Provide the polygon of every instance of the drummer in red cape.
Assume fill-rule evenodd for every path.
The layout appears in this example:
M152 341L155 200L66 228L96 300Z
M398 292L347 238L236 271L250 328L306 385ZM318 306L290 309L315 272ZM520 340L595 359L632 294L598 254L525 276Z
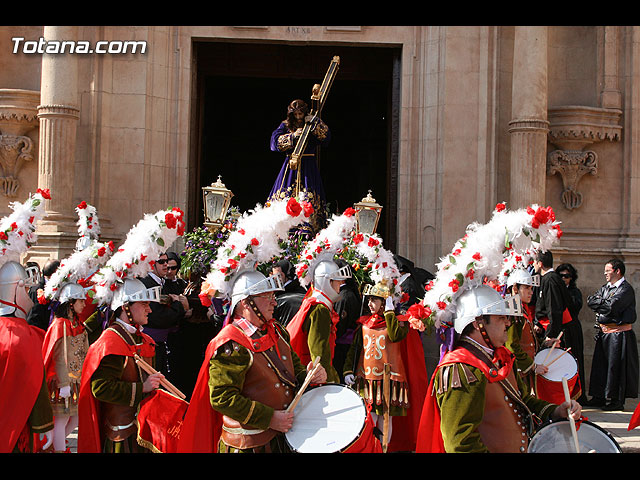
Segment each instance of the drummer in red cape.
M251 452L280 453L290 451L284 435L293 425L293 412L288 410L300 386L304 384L308 373L313 383L324 383L328 377L322 365L312 371L313 362L302 363L290 345L288 332L272 318L276 305L275 292L284 290L279 275L266 276L257 270L257 265L270 261L278 252L269 247L277 245L276 238L301 221L299 206L294 198L288 202L276 201L241 218L219 252L231 252L229 258L218 254L201 289L201 300L215 295L231 301L224 327L209 343L184 420L177 448L178 452L218 453L238 453ZM281 215L285 204L287 214Z
M577 421L581 416L581 406L574 401L564 403L558 406L536 398L526 391L521 379L513 372L514 356L504 345L507 339L507 330L510 324L509 316L521 316L520 304L512 297L504 298L494 289L486 285L478 285L467 289L454 300L456 315L453 324L455 335L454 347L444 355L434 372L422 412L416 449L418 453L488 452L493 453L526 452L529 440L539 423L551 419L567 418L569 414Z

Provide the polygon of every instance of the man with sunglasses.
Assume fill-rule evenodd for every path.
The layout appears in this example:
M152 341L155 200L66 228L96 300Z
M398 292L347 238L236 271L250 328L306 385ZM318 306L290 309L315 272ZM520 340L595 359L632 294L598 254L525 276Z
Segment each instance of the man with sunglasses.
M148 317L148 322L145 331L156 343L156 363L157 369L168 377L170 381L174 381L170 358L170 351L168 343L169 333L176 331L180 321L184 318L186 312L189 308L185 295L166 294L165 286L168 267L168 255L163 252L156 261L151 272L145 277L140 279L147 288L160 287L162 293L161 302L151 304L151 312Z

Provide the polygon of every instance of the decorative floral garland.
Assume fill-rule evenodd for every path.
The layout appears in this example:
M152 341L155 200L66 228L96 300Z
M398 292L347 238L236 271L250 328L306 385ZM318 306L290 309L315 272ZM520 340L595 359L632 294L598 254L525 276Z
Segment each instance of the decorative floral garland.
M447 328L452 326L455 315L455 300L465 290L477 285L497 281L504 267L504 260L510 256L533 254L538 251L547 251L563 235L551 207L530 206L525 209L507 211L505 203L498 203L489 222L484 225L474 222L468 226L465 236L456 242L451 252L437 264L438 270L436 278L427 284L425 296L422 303L424 309L416 308L410 313L420 316L417 318L430 327Z
M75 208L79 218L77 222L78 228L78 232L80 237L88 236L92 238L98 238L100 234L100 227L95 207L83 201Z
M229 296L232 283L232 277L242 270L249 268L254 268L257 264L270 261L274 257L281 254L281 240L287 237L289 230L311 216L313 212L313 206L308 202L304 201L300 202L295 198L271 201L263 206L259 204L252 210L244 213L238 220L233 231L230 232L225 242L219 249L210 270L201 286L200 300L205 305L209 305L211 297L225 298Z
M51 200L50 191L47 189L37 189L36 194L31 194L25 203L13 202L9 205L14 212L0 220L0 265L10 260L20 262L20 256L32 246L37 241L37 237L35 223L43 217L45 213L44 206L44 200Z
M320 256L324 257L328 254L338 255L350 240L350 235L356 225L355 210L352 208L348 208L340 215L334 214L325 228L317 233L315 237L308 242L302 251L298 262L295 266L296 274L301 285L305 287L311 283L314 270Z
M43 293L44 298L50 300L55 298L59 290L65 283L72 282L77 283L86 288L90 287L94 282L90 276L107 262L115 250L114 242L110 241L106 243L98 242L94 242L88 247L80 251L75 252L61 262L58 268L46 283ZM91 290L88 294L91 296L95 293Z
M128 232L125 242L93 277L95 283L92 288L94 293L88 293L94 298L94 302L103 305L110 304L114 292L126 277L144 277L151 271L156 261L169 247L176 239L184 234L185 225L183 211L176 207L171 209L161 210L154 214L147 214Z

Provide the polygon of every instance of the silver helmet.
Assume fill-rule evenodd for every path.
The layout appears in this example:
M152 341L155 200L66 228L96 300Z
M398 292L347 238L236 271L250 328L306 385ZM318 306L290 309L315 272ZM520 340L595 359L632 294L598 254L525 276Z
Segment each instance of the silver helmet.
M457 333L462 333L465 327L471 323L478 317L485 315L495 315L522 316L522 305L518 296L511 295L503 298L496 290L489 286L485 285L478 285L480 286L470 288L461 294L455 301L456 315L454 322L454 328Z
M339 293L334 290L331 285L331 280L346 280L352 277L348 264L340 268L333 260L333 254L323 254L320 255L312 273L313 275L313 279L314 289L321 291L324 294L334 303L339 297Z
M81 251L87 248L92 245L95 241L94 239L89 236L82 236L78 238L76 242L75 249L77 252Z
M263 274L255 270L246 270L237 273L235 278L231 287L231 301L230 312L234 311L236 305L242 300L252 295L256 295L262 293L284 290L280 276L274 275L267 277Z
M61 303L67 302L71 300L82 300L86 299L87 289L86 289L77 283L73 282L69 282L62 285L58 292L57 296L57 300Z
M40 280L40 270L36 267L24 267L17 262L13 261L7 261L0 269L0 316L15 314L15 316L26 319L29 312L33 306L33 302L28 294L28 288L37 285Z
M114 311L118 308L128 303L139 302L160 302L160 295L161 287L157 286L158 287L147 288L141 280L133 278L125 278L122 284L121 283L114 292L110 308Z
M540 286L540 275L538 274L532 275L527 269L518 268L511 273L508 278L506 283L508 288L516 284L533 286L535 287Z

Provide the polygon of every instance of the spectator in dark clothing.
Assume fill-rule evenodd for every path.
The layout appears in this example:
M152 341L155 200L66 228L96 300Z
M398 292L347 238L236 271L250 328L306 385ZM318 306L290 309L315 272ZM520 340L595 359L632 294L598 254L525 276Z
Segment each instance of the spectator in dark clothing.
M45 331L47 330L50 322L51 313L49 310L50 301L43 301L41 304L38 299L38 290L44 290L46 282L55 272L60 265L60 261L56 259L50 259L45 264L42 270L42 276L39 284L34 286L29 289L29 295L34 304L27 317L27 323L40 328Z
M587 306L596 313L596 341L591 370L589 392L592 398L586 405L600 407L604 410L623 410L625 398L638 398L639 364L636 336L632 327L636 320L636 303L634 289L625 278L625 265L620 259L613 259L605 264L604 274L607 281L597 292L587 298Z
M284 259L277 262L273 267L271 271L272 275L276 274L280 276L284 288L284 292L275 292L276 296L288 293L298 293L304 295L306 292L305 288L301 286L295 272L295 268L290 261Z

